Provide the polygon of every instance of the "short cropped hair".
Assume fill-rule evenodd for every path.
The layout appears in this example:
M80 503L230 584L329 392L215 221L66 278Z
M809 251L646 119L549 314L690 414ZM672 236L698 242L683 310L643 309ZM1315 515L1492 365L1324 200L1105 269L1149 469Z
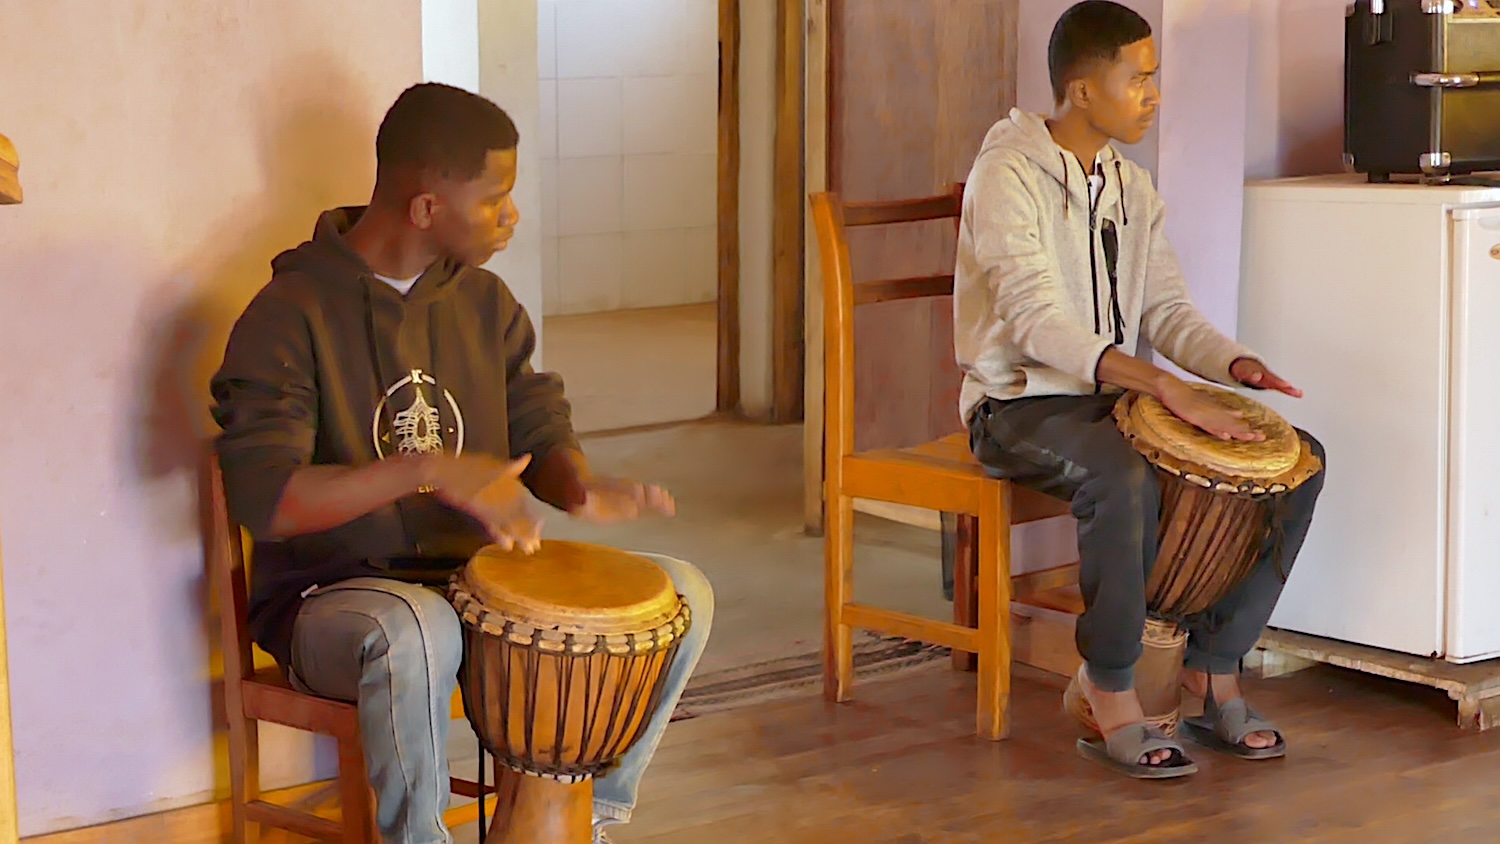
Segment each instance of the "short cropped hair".
M1049 44L1048 56L1050 79L1056 104L1065 101L1068 83L1089 72L1095 63L1112 63L1118 61L1123 47L1151 37L1152 31L1149 23L1136 12L1112 0L1083 0L1065 11L1054 27Z
M406 89L388 110L378 130L376 141L377 174L388 176L405 167L465 182L476 178L483 172L489 151L515 149L520 141L517 127L509 115L489 99L459 88L439 83L422 83Z

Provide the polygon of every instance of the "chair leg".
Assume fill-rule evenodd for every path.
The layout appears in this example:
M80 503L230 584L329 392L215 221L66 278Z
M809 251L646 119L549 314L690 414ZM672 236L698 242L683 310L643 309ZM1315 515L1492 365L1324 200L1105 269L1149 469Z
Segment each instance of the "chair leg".
M338 739L338 773L343 831L342 844L376 844L378 840L375 833L373 792L368 776L361 742L357 734Z
M835 493L828 496L827 519L825 535L825 602L824 673L824 694L826 699L842 703L850 698L853 680L852 630L843 620L843 608L852 598L853 558L853 517L852 498Z
M978 521L978 628L979 632L977 732L982 739L997 740L1005 738L1009 731L1008 713L1011 675L1010 606L1011 585L1009 487L1002 483L984 484Z
M942 570L942 588L944 599L950 602L955 600L955 551L958 514L939 510Z
M976 587L976 572L979 549L978 542L978 518L967 514L957 514L955 521L955 533L953 545L954 567L954 588L953 601L954 623L963 627L978 628L978 593ZM977 665L977 654L955 649L952 653L953 669L960 671L974 671Z
M228 741L231 802L230 844L256 844L259 840L259 825L248 822L247 805L260 797L258 770L258 726L256 722L245 717L236 700L231 702L228 718Z

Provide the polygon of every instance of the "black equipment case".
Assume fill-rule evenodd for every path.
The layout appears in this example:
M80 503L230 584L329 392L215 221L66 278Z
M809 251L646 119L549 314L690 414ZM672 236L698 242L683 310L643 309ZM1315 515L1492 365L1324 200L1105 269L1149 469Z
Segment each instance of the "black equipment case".
M1500 0L1354 0L1347 12L1345 31L1345 165L1369 176L1372 181L1388 181L1392 175L1418 175L1431 182L1483 171L1500 171Z

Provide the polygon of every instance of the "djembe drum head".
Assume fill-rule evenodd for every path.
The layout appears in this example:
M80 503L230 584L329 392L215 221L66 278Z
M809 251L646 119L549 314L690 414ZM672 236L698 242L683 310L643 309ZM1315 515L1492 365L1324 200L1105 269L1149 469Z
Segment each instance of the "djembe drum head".
M502 551L497 545L482 549L454 579L448 593L465 627L465 650L459 678L467 715L483 745L494 757L515 770L572 783L596 775L624 754L639 736L656 707L667 670L690 623L690 610L676 593L667 572L648 559L608 547L546 540L535 554Z
M1301 463L1303 443L1293 426L1267 406L1227 389L1203 384L1192 384L1192 388L1232 411L1240 412L1248 426L1265 437L1260 441L1223 441L1172 414L1155 396L1128 392L1117 404L1115 414L1119 429L1139 452L1157 467L1177 476L1190 476L1189 483L1199 479L1251 491L1282 491L1275 487L1292 488L1314 474L1293 472Z
M462 576L472 596L493 613L503 614L510 621L527 623L539 628L582 635L608 636L652 629L673 617L680 605L667 572L646 558L608 547L547 540L536 553L505 552L497 546L486 547L473 557Z

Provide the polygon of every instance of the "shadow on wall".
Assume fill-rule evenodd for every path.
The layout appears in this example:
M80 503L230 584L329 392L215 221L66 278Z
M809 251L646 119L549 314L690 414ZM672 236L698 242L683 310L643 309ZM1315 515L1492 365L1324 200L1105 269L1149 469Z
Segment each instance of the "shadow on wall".
M205 440L219 433L209 414L208 382L220 363L229 331L247 303L269 280L271 259L310 238L318 213L333 206L364 203L373 179L373 137L366 127L368 122L343 104L363 100L351 93L351 80L313 60L284 87L317 78L319 98L310 102L303 91L290 109L278 102L282 87L264 94L259 105L264 118L260 165L265 189L258 197L226 197L220 225L196 255L155 290L156 316L151 335L157 345L147 359L139 418L139 466L145 478L154 479L197 468Z
M368 116L350 110L347 104L367 102L352 80L326 58L312 55L250 97L265 129L259 144L263 189L257 195L225 197L219 223L193 256L159 283L146 302L148 348L144 350L136 420L136 464L147 485L174 478L201 498L204 450L219 431L210 414L209 382L220 363L230 330L243 309L270 279L272 258L310 238L319 212L328 208L366 202L373 179L373 134ZM209 652L218 791L227 796L228 771L224 731L221 641L213 572L204 571L204 577L185 584L193 604L203 607L202 630ZM195 503L180 512L181 525L162 526L167 535L201 535L201 511ZM325 770L334 759L319 752L318 770ZM275 788L275 773L268 770L267 785Z

